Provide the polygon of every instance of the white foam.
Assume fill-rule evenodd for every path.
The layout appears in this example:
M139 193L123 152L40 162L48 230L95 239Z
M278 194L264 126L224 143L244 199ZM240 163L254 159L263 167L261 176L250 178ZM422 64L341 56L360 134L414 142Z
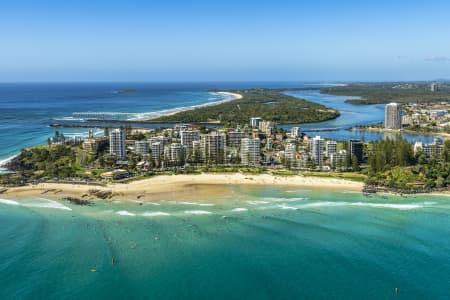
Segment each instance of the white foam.
M170 214L169 213L161 212L145 212L141 214L142 216L147 217L151 217L166 216L170 216Z
M306 208L325 207L337 207L354 206L361 207L382 208L386 208L403 210L407 210L423 208L429 206L431 206L424 203L420 204L416 203L403 204L383 203L358 202L344 202L338 201L336 202L319 202L311 203L300 205L295 208L300 209Z
M186 214L197 215L206 215L211 214L211 212L202 210L188 210L183 212Z
M211 95L220 96L218 100L216 97L207 100L212 100L217 99L217 101L213 101L195 105L162 110L158 111L151 112L133 113L129 113L131 117L127 119L130 120L153 119L162 116L169 115L180 112L192 110L198 108L218 105L219 104L228 102L237 99L232 95L225 95L218 93L210 92Z
M14 155L2 160L0 160L0 167L2 167L17 156L19 155L17 154Z
M203 203L187 202L175 202L176 204L189 205L204 206L214 206L214 204L208 203Z
M267 197L263 199L272 202L294 202L307 200L307 198L300 197L294 198L275 198Z
M36 202L22 203L21 205L26 207L41 208L58 209L62 210L66 210L71 211L72 209L58 202L42 198L41 198L43 202Z
M246 202L252 205L266 204L270 203L267 201L248 201Z
M136 216L136 214L134 213L129 212L125 210L121 210L123 211L117 211L116 214L123 216Z
M235 208L230 211L236 212L240 212L247 211L249 210L246 208Z
M294 210L298 209L297 207L289 206L283 204L278 206L278 207L282 209L289 210Z
M6 199L0 199L0 203L8 205L13 205L18 206L21 204L17 202L12 200Z
M42 198L41 197L42 202L34 202L20 203L16 201L7 199L0 199L0 203L8 205L12 205L19 206L35 208L41 208L58 209L71 211L72 209L58 202Z

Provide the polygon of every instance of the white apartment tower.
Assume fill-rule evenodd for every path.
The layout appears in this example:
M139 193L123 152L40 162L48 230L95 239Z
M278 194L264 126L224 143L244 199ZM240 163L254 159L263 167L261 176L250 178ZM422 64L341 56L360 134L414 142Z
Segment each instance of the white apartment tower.
M285 147L285 158L290 167L292 167L295 163L296 158L297 150L296 144L292 143L288 143Z
M156 142L151 143L151 147L152 159L154 162L160 161L161 158L163 154L164 148L163 143L160 141Z
M266 134L267 135L271 135L275 127L275 123L271 121L261 121L259 124L259 130Z
M401 121L401 108L400 104L396 103L390 103L386 105L385 110L385 128L388 129L401 129L402 126Z
M183 162L184 160L184 148L182 144L178 143L173 143L169 145L171 146L167 146L165 150L165 155L168 160L172 163L176 163L179 164Z
M311 157L314 161L316 165L317 166L321 167L323 163L323 145L324 141L320 136L316 136L311 140L310 145L310 151Z
M244 165L252 165L254 166L259 164L261 158L260 153L260 142L259 138L254 138L250 137L248 138L243 138L241 141L241 163Z
M200 140L200 132L196 130L184 130L180 132L181 140L181 144L185 147L186 151L186 154L190 154L193 150L193 142L196 141Z
M150 151L150 142L148 141L135 141L135 153L141 155L148 155Z
M122 128L118 128L111 130L109 134L109 140L110 154L114 156L119 159L126 159L126 130Z
M326 155L330 158L332 154L338 153L337 152L337 142L335 141L327 141L326 144Z
M433 92L435 92L439 91L439 85L436 83L432 83L430 87L430 90Z
M290 132L291 136L291 138L300 138L301 136L301 131L300 127L292 127Z
M225 155L225 149L226 135L222 133L214 132L202 136L200 141L201 145L201 150L204 162L212 162L219 163L223 162Z

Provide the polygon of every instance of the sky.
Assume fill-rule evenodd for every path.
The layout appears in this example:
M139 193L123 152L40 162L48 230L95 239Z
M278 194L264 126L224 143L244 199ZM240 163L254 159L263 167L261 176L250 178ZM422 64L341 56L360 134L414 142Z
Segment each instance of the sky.
M0 5L0 82L37 81L295 81L391 81L450 79L450 1L381 0L377 1L330 1L326 0L304 1L260 1L140 0L117 1L94 0L62 1L58 0L1 0Z

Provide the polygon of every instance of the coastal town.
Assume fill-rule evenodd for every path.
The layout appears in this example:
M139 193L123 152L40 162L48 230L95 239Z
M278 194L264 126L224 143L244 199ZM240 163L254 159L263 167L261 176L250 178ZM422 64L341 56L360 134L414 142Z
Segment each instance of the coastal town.
M215 121L211 123L193 122L181 122L159 127L149 128L134 126L127 122L117 121L119 126L110 125L99 128L91 127L86 138L78 136L66 136L58 131L47 140L48 146L37 146L25 149L7 164L13 174L1 178L3 185L45 182L72 182L88 183L127 182L157 175L215 173L235 173L293 175L339 178L365 183L365 192L388 189L405 193L444 190L450 182L450 143L445 141L445 130L433 132L433 139L410 141L405 140L399 135L390 139L368 141L352 138L346 140L332 139L313 134L297 125L286 126L275 121L275 111L281 108L290 109L300 105L320 119L326 120L340 115L337 111L317 104L293 98L271 90L257 89L241 91L242 95L232 92L217 92L233 96L233 99L168 115L177 119L181 115L200 119L212 119L211 111L246 107L247 121L241 115L238 122L232 121L232 114L224 126ZM445 127L450 121L447 102L441 101L437 103L426 104L392 102L384 105L384 121L382 125L361 126L359 130L401 133L413 128ZM264 111L269 110L270 119L249 114L253 111ZM432 93L438 91L439 86L433 83L430 88ZM291 113L291 121L304 118ZM223 118L223 114L217 114L215 118ZM327 111L326 115L321 115L321 111Z
M95 162L91 159L105 144L109 144L108 159L115 161L116 169L100 174L103 179L120 179L131 175L123 166L137 168L139 172L177 170L215 165L226 167L238 166L250 168L284 168L294 170L327 171L360 171L362 167L366 167L370 150L370 144L357 139L342 141L325 139L320 136L310 136L296 126L287 131L277 127L275 122L252 116L248 123L239 125L235 128L209 128L191 124L177 124L172 128L159 129L133 132L130 128L116 128L106 131L107 137L94 138L92 134L81 143L82 166L95 167ZM442 127L449 124L450 118L447 102L428 106L410 104L403 106L398 103L390 103L385 106L385 115L384 128L388 130L401 130L413 125L425 127L432 123ZM436 137L432 143L427 144L419 141L413 145L414 155L423 152L426 156L441 160L444 152L444 141L442 137ZM432 83L431 90L436 91L439 87Z
M393 148L392 155L377 157L390 149L377 150L380 142L367 142L358 139L340 140L327 139L317 135L311 136L300 127L294 126L286 130L273 121L254 116L249 118L247 123L237 125L233 128L180 123L173 126L153 129L124 126L112 128L105 127L102 135L90 129L87 139L67 137L57 131L54 136L48 139L48 146L39 146L26 149L10 163L10 169L21 175L18 182L66 181L77 182L127 181L157 175L177 174L235 172L291 174L306 174L317 176L331 176L366 182L371 185L378 185L381 178L391 178L391 168L416 165L420 163L427 165L429 161L444 162L448 161L448 147L442 137L436 136L430 144L418 141L413 144L399 139L407 145L403 148L396 144L381 146ZM385 117L383 130L400 131L407 125L406 121L412 114L416 119L417 110L411 110L412 105L403 106L398 103L387 103L385 107ZM415 172L414 188L446 188L447 177L431 181L421 177L421 172ZM441 103L441 110L423 111L417 119L447 120L448 115ZM391 179L381 185L411 189L411 182L404 183L401 178L406 174L400 174L393 184ZM60 163L42 164L52 156L59 155ZM408 157L407 161L394 161L394 157ZM376 166L381 159L385 165L381 168ZM404 153L394 153L401 148ZM15 177L10 175L7 180ZM51 153L52 149L58 154ZM29 162L36 159L34 164Z

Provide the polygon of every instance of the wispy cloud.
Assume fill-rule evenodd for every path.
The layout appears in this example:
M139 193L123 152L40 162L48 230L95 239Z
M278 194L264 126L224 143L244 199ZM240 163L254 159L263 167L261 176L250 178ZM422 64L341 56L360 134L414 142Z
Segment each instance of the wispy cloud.
M426 61L439 63L449 61L450 59L449 57L443 56L430 56L425 58Z

